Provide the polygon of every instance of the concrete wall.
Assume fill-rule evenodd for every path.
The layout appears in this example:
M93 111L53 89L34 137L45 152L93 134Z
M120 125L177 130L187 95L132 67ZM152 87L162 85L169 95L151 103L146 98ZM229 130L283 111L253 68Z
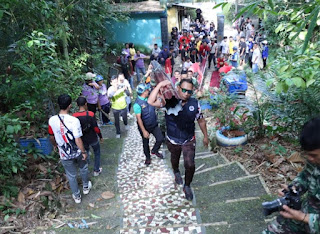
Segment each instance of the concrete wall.
M173 27L178 27L179 29L178 15L178 11L176 7L172 7L167 9L168 21L168 33L170 34Z
M141 45L145 46L149 48L153 48L153 44L156 43L160 46L162 46L161 31L160 14L151 14L132 14L129 21L125 22L114 22L111 26L112 30L114 34L113 38L110 37L106 39L108 43L122 43L131 42L137 45Z

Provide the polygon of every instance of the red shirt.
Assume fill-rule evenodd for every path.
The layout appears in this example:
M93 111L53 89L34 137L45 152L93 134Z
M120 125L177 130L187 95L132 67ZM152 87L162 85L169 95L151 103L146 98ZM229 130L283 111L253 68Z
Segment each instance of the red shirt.
M203 56L204 56L207 54L205 53L210 51L210 48L207 44L206 46L202 45L201 44L199 51L199 53Z
M172 72L172 68L171 59L169 58L167 58L165 62L165 71L167 74L171 74Z
M225 61L224 58L220 58L220 56L217 60L217 67L219 68L225 66L229 65L224 63L226 62Z
M191 39L192 38L190 38L186 36L182 36L179 40L179 41L182 45L183 41L184 38L186 44L189 44Z
M180 45L179 49L182 50L182 46L184 46L184 49L187 50L189 49L189 45L187 44L182 45L184 44L180 44Z

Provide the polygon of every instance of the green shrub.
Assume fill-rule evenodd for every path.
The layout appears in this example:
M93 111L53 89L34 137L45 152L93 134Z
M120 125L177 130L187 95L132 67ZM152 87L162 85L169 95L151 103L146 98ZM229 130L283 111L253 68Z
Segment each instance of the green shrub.
M13 175L18 173L26 168L26 158L24 152L16 141L16 137L23 133L23 128L28 127L28 122L22 121L18 118L13 118L8 114L4 114L6 115L0 116L0 164L0 181L2 189L0 193L6 195L7 197L13 195L17 195L17 190L12 181Z

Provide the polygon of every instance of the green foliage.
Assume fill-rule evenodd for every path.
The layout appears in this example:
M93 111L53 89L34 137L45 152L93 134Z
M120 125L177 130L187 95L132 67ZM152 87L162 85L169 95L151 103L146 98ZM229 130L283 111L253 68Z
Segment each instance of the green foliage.
M13 175L18 173L18 172L22 171L26 168L25 164L26 160L24 151L20 147L18 143L16 142L15 137L23 132L23 128L28 127L28 122L19 120L18 118L13 118L6 114L0 117L0 155L0 182L3 188L4 188L2 192L6 192L5 195L8 196L16 194L16 190L13 186L9 186L6 190L5 188L8 184L8 180L14 176Z
M223 127L230 127L230 130L235 130L244 129L248 118L247 113L248 115L248 110L244 107L236 103L237 95L235 94L228 94L225 86L221 83L221 91L217 92L211 90L207 93L209 104L215 108L212 110L215 121L215 128L220 129Z
M273 152L277 155L283 156L287 154L288 150L283 146L277 142L275 141L271 141L271 146L272 144L271 148Z
M276 34L282 34L281 38L289 38L281 42L293 43L298 36L303 43L300 47L300 53L305 52L310 41L314 41L314 39L318 34L320 22L319 17L320 8L319 1L312 1L306 2L301 0L295 1L265 0L259 0L255 1L248 1L245 7L241 9L239 13L236 15L235 20L244 14L251 15L256 15L266 21L270 19L275 23L273 27L265 27L265 30L269 31L274 30ZM230 3L222 3L215 6L215 8L221 6L227 12L230 7ZM275 22L273 16L277 17ZM266 24L270 26L270 23Z
M37 138L46 135L47 122L49 117L57 112L54 105L60 93L69 93L73 99L78 97L81 91L82 79L84 73L90 70L106 76L108 67L106 60L106 55L109 51L109 45L105 43L106 37L111 35L109 24L115 20L124 20L128 19L127 14L114 12L112 4L108 1L92 0L88 1L46 0L1 0L0 5L0 67L0 126L1 130L0 137L0 182L3 188L1 192L7 196L16 195L17 190L14 183L13 176L26 168L29 163L26 158L26 154L35 158L44 157L34 148L29 148L25 153L18 145L18 139L22 136Z
M280 94L280 93L288 91L290 87L305 89L311 86L317 85L317 78L320 74L319 70L320 64L320 55L319 51L320 47L320 42L316 43L312 43L307 51L303 54L299 53L300 48L296 46L288 49L278 49L277 57L271 65L267 75L269 77L268 82L269 85L276 84L275 87L276 92Z

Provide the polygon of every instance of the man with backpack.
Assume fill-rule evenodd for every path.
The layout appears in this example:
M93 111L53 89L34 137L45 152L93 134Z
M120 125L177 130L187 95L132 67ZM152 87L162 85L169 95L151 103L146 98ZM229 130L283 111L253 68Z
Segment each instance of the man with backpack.
M87 101L85 97L79 97L77 100L77 104L79 108L79 111L73 114L73 116L78 118L81 124L81 125L83 136L81 137L87 154L89 154L90 147L93 149L94 153L94 171L93 175L98 176L102 172L102 168L100 166L100 146L98 138L98 135L101 143L103 140L100 130L98 126L93 112L89 111L88 110Z
M68 114L71 108L71 104L72 100L70 96L65 94L58 96L58 104L60 108L59 114L52 116L49 120L48 133L49 131L51 142L55 148L58 147L61 162L65 170L67 178L69 182L70 187L72 191L72 196L76 204L77 203L81 203L81 195L80 191L78 187L77 176L77 171L79 167L82 180L83 184L83 194L88 194L92 186L91 181L88 180L88 174L87 153L85 150L81 137L82 133L80 122L78 119Z
M146 157L145 163L147 166L151 164L151 158L149 144L149 140L150 134L153 134L156 139L156 142L151 150L151 154L156 156L161 159L163 159L163 154L158 151L164 139L161 130L158 125L157 116L154 107L148 104L148 97L151 90L151 86L147 84L142 83L137 86L137 92L138 96L133 107L137 120L138 129L142 137L144 153Z

